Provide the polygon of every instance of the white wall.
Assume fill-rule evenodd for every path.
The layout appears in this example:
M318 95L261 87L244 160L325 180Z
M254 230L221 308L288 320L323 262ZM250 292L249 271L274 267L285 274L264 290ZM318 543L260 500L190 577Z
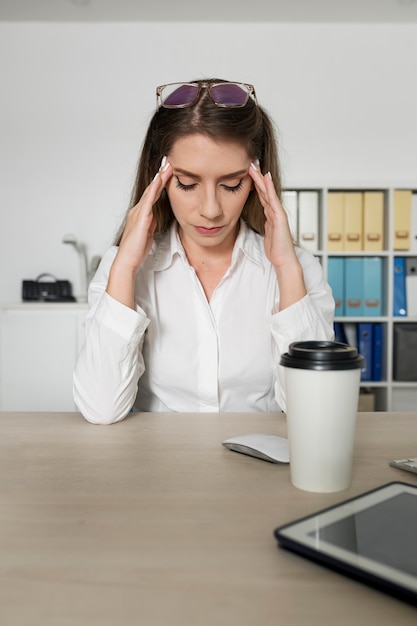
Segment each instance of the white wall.
M143 134L153 110L156 84L214 75L229 79L255 83L260 102L271 112L279 128L285 185L355 184L360 185L417 185L417 25L337 25L144 23L120 24L0 24L0 29L0 197L1 217L0 240L0 303L19 301L21 281L47 271L72 281L77 294L79 283L77 256L71 247L61 244L63 235L74 232L88 247L88 255L104 253L126 209Z

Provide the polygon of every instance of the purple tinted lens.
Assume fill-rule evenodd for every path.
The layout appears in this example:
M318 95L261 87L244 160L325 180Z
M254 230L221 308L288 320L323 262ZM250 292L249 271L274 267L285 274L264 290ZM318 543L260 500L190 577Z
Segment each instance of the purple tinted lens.
M196 97L198 92L198 87L195 85L187 85L185 84L175 88L171 92L169 86L164 89L162 96L162 101L163 105L168 106L182 106L187 105L192 103Z
M216 104L226 106L243 106L247 101L249 93L246 89L236 84L223 83L211 87L211 95Z

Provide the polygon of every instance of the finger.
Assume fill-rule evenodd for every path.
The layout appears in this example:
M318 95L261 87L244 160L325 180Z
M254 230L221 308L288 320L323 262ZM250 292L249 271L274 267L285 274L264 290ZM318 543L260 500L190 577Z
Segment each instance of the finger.
M172 177L173 173L173 169L170 163L167 161L164 165L159 172L159 175L161 180L163 184L163 186L165 186L169 179Z
M264 185L263 182L262 176L259 178L254 175L251 174L251 175L254 185L255 190L258 195L259 199L261 203L264 208L268 203L268 199L266 190Z
M170 163L166 161L161 167L154 177L154 178L149 186L152 191L156 191L158 194L157 199L162 190L174 172Z
M257 165L252 161L249 168L249 174L253 181L258 192L265 194L266 193L266 189L263 176Z
M277 201L277 197L274 185L270 176L270 174L263 175L258 169L255 164L251 164L249 171L255 186L260 201L263 207L266 220L269 221L273 221L274 217L274 209L273 204Z
M154 204L159 198L167 182L172 175L172 168L169 163L165 163L155 175L151 182L144 191L140 200L132 209L132 211L139 211L149 215L152 213L152 208Z
M263 176L266 193L267 201L270 208L272 212L276 215L282 214L286 214L280 199L278 195L273 181L270 172Z
M270 172L263 175L254 162L252 162L249 171L261 201L264 207L270 203L272 207L279 202L278 196Z

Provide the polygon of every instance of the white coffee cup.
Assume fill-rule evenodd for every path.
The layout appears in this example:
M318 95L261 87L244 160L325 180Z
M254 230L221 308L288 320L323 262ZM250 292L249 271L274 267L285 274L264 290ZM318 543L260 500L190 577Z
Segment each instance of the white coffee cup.
M290 475L292 484L299 489L315 492L336 492L348 488L351 482L353 454L361 370L364 366L364 359L355 348L342 343L323 341L303 341L290 344L288 352L282 355L280 364L285 367L286 379L287 423L290 459Z

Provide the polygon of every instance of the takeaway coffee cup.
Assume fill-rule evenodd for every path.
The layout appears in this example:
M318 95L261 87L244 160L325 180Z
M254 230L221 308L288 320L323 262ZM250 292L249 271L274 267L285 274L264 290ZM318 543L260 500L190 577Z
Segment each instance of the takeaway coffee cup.
M364 359L355 348L342 343L323 341L303 341L290 344L288 351L281 356L280 364L286 368L287 423L290 459L290 473L292 485L300 489L315 492L334 492L344 490L350 485L361 370L364 366Z

